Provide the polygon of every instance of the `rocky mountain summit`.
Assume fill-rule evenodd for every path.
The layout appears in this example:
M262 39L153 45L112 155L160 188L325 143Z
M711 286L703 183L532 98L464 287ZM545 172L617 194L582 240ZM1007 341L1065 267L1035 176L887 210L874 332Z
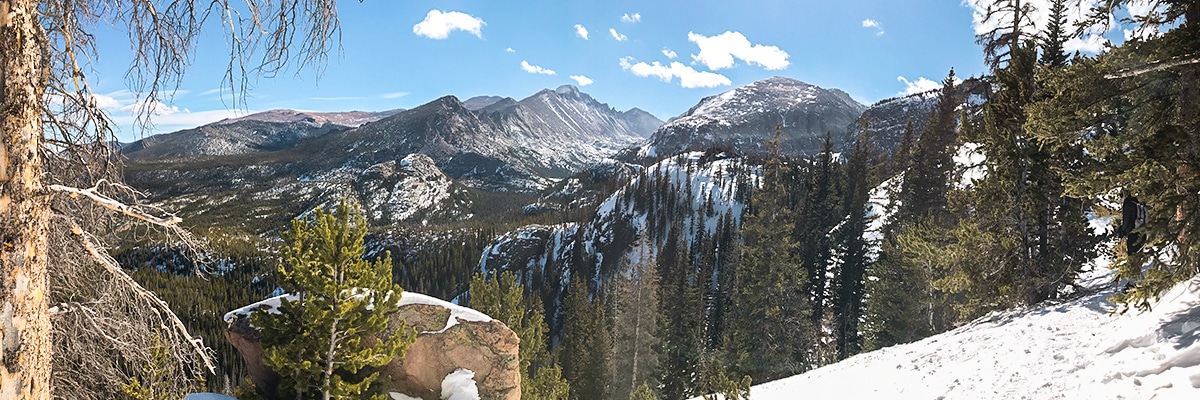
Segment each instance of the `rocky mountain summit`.
M811 155L819 151L827 132L831 133L834 144L839 148L851 139L853 130L849 129L867 107L854 100L846 93L837 89L826 89L790 78L773 77L703 99L681 116L672 119L656 131L646 144L622 152L617 158L645 163L687 151L701 151L714 146L723 146L742 153L763 153L762 142L771 138L777 125L781 126L783 135L783 150L786 154Z

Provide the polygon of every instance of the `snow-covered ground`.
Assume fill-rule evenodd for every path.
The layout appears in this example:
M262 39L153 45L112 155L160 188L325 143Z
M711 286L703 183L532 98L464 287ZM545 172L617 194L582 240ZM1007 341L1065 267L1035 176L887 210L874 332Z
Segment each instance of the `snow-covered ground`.
M796 376L754 386L750 396L756 400L796 399L800 396L819 398L830 397L853 399L1200 399L1200 275L1183 282L1167 293L1147 312L1132 310L1123 315L1113 314L1118 308L1106 299L1112 293L1111 274L1099 267L1080 282L1099 291L1076 299L1032 308L995 313L951 331L908 344L899 345L864 354Z

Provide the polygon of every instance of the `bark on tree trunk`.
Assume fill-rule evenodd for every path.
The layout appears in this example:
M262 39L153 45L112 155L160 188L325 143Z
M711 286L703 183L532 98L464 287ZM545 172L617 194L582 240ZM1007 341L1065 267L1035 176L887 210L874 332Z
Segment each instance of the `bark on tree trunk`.
M42 136L40 108L47 78L40 43L44 39L36 13L36 2L32 0L0 0L0 51L0 149L0 222L0 356L0 399L49 399L51 392L50 382L51 344L47 296L47 235L49 211L43 187L42 162L38 150Z

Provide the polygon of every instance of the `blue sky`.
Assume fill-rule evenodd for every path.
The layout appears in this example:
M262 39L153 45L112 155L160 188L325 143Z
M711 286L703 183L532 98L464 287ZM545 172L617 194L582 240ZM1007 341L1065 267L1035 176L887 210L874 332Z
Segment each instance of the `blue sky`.
M498 95L521 99L543 89L570 83L620 111L638 106L664 120L683 113L702 98L772 76L785 76L824 87L844 90L866 105L941 80L952 66L961 78L985 72L979 48L974 42L976 8L957 0L895 0L593 1L411 1L371 0L338 2L342 27L341 54L332 56L319 77L315 70L288 71L272 79L254 79L245 104L231 110L231 94L220 86L228 55L223 34L215 25L199 43L195 58L176 95L162 107L153 132L139 132L129 124L134 95L128 92L124 74L129 65L129 41L116 27L99 29L100 57L93 63L92 88L122 128L118 135L124 140L191 127L248 112L285 108L319 111L378 110L414 107L444 95L455 95L464 100L476 95Z

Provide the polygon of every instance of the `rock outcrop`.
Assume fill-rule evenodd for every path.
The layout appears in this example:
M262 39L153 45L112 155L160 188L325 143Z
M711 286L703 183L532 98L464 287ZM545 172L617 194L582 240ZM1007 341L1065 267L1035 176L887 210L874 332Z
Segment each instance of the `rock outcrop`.
M520 382L518 353L519 339L506 325L477 311L417 293L404 292L398 312L392 316L390 325L397 328L402 321L408 328L419 332L416 340L407 350L404 357L394 360L384 368L391 381L390 391L427 400L441 399L442 380L459 368L472 371L482 400L520 400ZM253 310L278 307L281 296L247 306L226 314L226 337L241 354L253 382L266 393L273 396L281 378L263 364L263 351L258 330L249 323L249 315Z

